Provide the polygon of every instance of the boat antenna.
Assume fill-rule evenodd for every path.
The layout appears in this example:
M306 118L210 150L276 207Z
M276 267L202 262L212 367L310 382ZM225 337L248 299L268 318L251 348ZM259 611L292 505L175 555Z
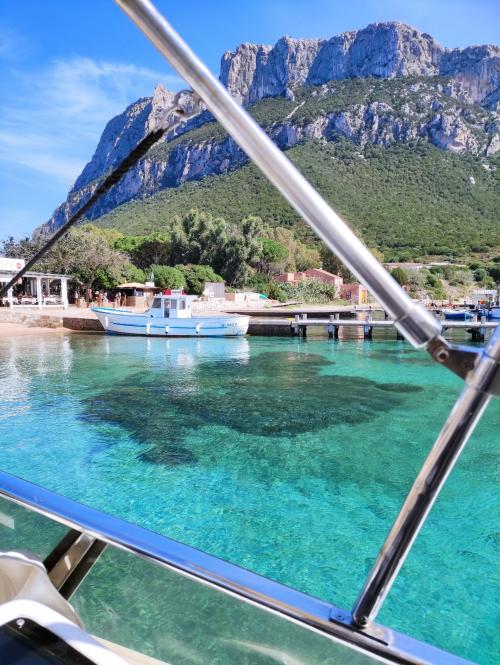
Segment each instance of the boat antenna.
M96 202L108 192L115 184L119 182L126 173L140 161L146 154L167 132L171 132L202 111L201 101L197 94L189 90L182 90L175 95L172 105L166 109L164 115L165 121L164 125L145 136L136 146L100 184L89 199L58 229L35 255L29 259L23 268L19 270L11 280L0 287L0 298L8 292L26 272L30 270L63 235L93 207ZM172 114L177 119L169 124L166 120Z

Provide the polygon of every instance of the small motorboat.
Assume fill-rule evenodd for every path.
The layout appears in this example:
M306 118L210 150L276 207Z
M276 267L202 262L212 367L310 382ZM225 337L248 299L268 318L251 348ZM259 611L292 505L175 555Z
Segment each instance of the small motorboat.
M192 303L197 297L185 294L180 290L172 290L170 294L155 296L149 309L142 313L133 312L129 310L100 307L92 308L106 332L131 335L159 336L176 337L194 336L198 337L217 336L238 336L245 335L248 329L249 321L249 316L228 314L213 316L192 316Z
M468 321L473 319L473 314L470 310L466 309L444 309L443 312L445 319L449 320L462 321Z

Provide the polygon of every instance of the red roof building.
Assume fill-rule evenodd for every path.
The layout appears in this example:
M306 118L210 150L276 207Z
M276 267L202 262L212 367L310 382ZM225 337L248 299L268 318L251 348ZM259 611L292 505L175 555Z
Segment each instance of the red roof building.
M315 280L324 283L334 285L337 289L340 288L343 283L343 278L320 268L312 268L302 272L293 272L285 273L274 278L276 282L295 283L299 283L308 280Z

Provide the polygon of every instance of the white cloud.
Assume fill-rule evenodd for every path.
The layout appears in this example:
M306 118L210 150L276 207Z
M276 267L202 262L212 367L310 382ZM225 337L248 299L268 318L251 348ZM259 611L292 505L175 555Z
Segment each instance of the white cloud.
M181 87L180 79L161 72L125 63L101 61L76 56L68 60L56 60L46 69L28 74L11 70L8 83L2 86L10 91L0 105L0 160L57 179L67 186L71 184L91 157L106 123L139 97L150 96L156 83L161 82L174 89Z

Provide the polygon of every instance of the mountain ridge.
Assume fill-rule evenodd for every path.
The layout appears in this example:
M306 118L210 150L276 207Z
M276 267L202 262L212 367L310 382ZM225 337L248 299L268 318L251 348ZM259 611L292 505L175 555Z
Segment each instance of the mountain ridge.
M252 104L251 112L283 150L309 140L336 141L340 136L362 146L370 143L387 146L396 143L427 141L442 149L460 153L471 153L488 157L500 150L500 118L497 112L499 94L500 48L489 45L446 50L430 36L404 24L394 22L379 24L333 37L329 40L281 38L274 47L244 44L222 56L221 79L235 99L245 105ZM148 197L165 188L178 187L181 183L214 175L223 175L246 164L248 160L232 139L216 125L208 112L204 112L184 126L169 134L98 204L89 217L94 220L132 199ZM173 93L157 84L152 97L139 99L107 124L93 157L83 170L64 203L57 208L46 227L56 229L91 195L98 183L157 123L173 100ZM310 117L304 117L304 109L309 109Z
M440 45L433 37L401 22L370 23L365 29L345 32L326 40L283 37L273 46L243 43L233 51L227 51L222 55L220 80L238 102L247 105L267 96L293 94L291 87L298 84L320 85L331 80L359 77L372 77L391 78L399 76L426 76L445 75L454 77L459 84L463 95L468 97L470 101L484 105L493 110L497 109L498 94L490 99L491 92L498 91L500 83L499 65L500 59L500 48L494 45L469 46L464 49L448 49Z

